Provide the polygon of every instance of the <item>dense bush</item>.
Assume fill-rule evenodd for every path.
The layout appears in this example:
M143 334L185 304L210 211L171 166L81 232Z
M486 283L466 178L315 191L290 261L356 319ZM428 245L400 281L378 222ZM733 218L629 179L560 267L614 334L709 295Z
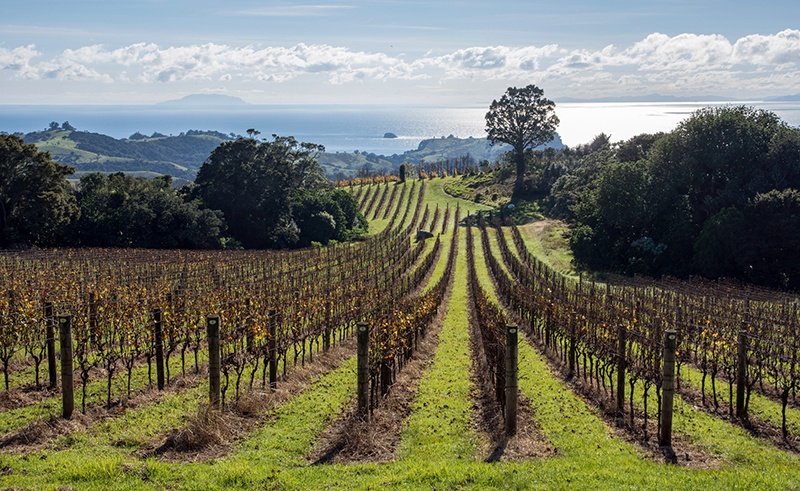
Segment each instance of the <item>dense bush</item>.
M576 260L585 267L629 273L686 275L731 276L773 286L800 287L800 279L792 260L800 251L800 241L794 238L800 208L796 189L800 189L800 130L789 127L772 113L742 106L701 109L670 133L658 138L642 136L619 145L614 156L587 166L592 172L572 172L572 180L587 176L571 210L575 213L576 225L572 240Z

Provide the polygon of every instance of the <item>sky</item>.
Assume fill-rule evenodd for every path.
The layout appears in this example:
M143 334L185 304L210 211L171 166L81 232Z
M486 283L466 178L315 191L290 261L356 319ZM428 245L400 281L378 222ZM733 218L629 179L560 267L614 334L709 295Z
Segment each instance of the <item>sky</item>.
M800 93L800 1L646 0L471 0L463 1L371 0L287 2L273 1L131 0L39 0L35 2L4 2L0 25L0 104L152 104L193 94L226 94L257 104L393 104L465 107L486 106L511 86L538 85L551 100L640 96L649 94L751 100Z

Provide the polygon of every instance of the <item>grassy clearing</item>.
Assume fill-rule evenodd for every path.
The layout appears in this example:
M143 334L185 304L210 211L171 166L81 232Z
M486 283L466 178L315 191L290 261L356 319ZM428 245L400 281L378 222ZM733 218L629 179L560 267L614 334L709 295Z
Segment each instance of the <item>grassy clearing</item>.
M542 220L518 227L530 251L546 264L562 274L573 276L577 275L573 265L573 259L568 240L565 235L568 231L568 226L562 222L551 220Z
M444 188L454 182L461 178L449 177L446 178L438 178L428 180L426 186L426 201L434 206L438 203L440 207L449 205L452 209L460 205L462 218L474 213L492 209L488 206L454 196L448 193Z

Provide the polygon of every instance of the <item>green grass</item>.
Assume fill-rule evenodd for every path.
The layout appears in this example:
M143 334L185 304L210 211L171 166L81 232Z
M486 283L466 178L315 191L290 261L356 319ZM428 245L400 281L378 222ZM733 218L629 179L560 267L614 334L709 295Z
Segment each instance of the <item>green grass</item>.
M470 359L467 324L468 316L466 289L466 262L464 254L459 254L455 266L455 282L433 363L421 382L412 414L403 433L403 442L400 452L403 460L456 460L472 457L475 449L475 438L469 430L470 408L470 379L464 375L469 373ZM464 238L460 237L459 249L464 250Z
M444 178L427 179L426 192L426 201L432 205L439 204L439 206L449 206L453 208L460 206L462 219L469 214L474 214L480 211L485 211L491 208L488 206L454 196L448 193L446 189L451 183L456 182L461 178L458 177L448 177Z
M50 392L48 396L37 403L2 412L0 412L0 435L19 429L36 420L43 420L60 417L62 405L60 392ZM94 373L87 384L87 397L86 404L87 410L93 406L105 406L106 399L107 382L103 376L98 376ZM112 380L112 404L127 396L127 371L120 368ZM132 396L137 391L145 389L149 383L146 364L135 368L132 372L131 386ZM174 354L170 357L169 364L170 374L173 379L181 374L181 360L179 354ZM79 382L74 391L75 411L79 412L82 408L82 388ZM187 353L187 374L194 371L192 353ZM154 385L156 376L155 362L153 363L152 374ZM201 363L205 361L205 353L201 352L199 359ZM75 379L79 381L79 374L75 373Z
M761 420L780 430L782 422L781 403L760 394L753 390L750 397L749 408L750 416ZM701 388L702 372L689 366L681 366L681 383L690 385L700 393ZM716 385L720 413L727 416L729 409L729 387L727 381L718 378ZM787 427L791 434L795 435L800 434L800 410L788 406L786 411ZM713 397L711 393L711 381L709 376L706 381L706 396L708 405L713 407ZM734 383L734 402L733 406L735 410L736 387Z
M569 242L565 235L569 230L568 226L562 222L550 220L545 220L520 226L519 229L531 253L552 268L562 274L573 276L577 274L573 266L573 257L569 246Z

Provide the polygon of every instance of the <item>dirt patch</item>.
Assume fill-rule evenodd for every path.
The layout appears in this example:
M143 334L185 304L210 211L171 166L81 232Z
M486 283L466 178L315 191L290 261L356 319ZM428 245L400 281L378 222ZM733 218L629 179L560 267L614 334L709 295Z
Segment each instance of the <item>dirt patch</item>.
M58 389L51 389L44 385L37 386L32 383L15 387L7 391L0 392L0 412L16 409L30 405L36 404L44 400L58 395Z
M535 415L527 399L523 395L518 395L516 433L512 436L506 435L503 409L497 400L486 357L481 346L473 309L471 303L470 308L470 343L472 358L470 376L476 390L472 392L473 419L475 423L474 431L478 434L480 442L478 452L486 462L507 461L516 461L552 457L558 455L557 449L547 441L535 420Z
M357 408L355 402L349 405L347 411L330 426L319 438L315 450L306 457L313 464L366 462L377 463L389 462L394 459L401 440L401 433L404 422L411 412L411 408L421 379L431 362L438 343L438 336L441 329L441 321L428 329L428 335L420 342L411 359L398 374L394 383L387 394L372 411L369 421L363 421L356 413Z

